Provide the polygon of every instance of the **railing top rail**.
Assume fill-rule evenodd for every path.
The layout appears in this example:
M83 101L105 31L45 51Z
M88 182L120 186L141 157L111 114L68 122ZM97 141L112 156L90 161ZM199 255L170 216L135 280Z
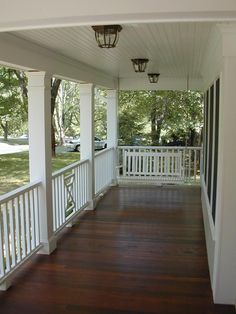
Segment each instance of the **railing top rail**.
M126 151L125 154L125 155L130 156L154 156L152 157L158 156L162 156L166 157L164 156L171 157L169 156L177 157L181 156L181 152L157 152L159 153L153 152L130 152Z
M116 149L113 147L109 148L107 148L100 151L96 153L95 152L95 157L99 156L106 153L107 152Z
M179 149L183 150L184 149L201 150L203 148L200 146L196 147L192 146L118 146L118 149L171 149L169 150L174 149Z
M27 192L41 185L41 181L37 181L25 185L16 189L1 196L0 197L0 205L7 202L20 195L23 193Z
M90 160L86 159L84 160L78 161L67 166L61 169L56 171L52 174L52 178L54 178L68 171L69 171L74 168L79 166L80 165L90 162L88 161Z

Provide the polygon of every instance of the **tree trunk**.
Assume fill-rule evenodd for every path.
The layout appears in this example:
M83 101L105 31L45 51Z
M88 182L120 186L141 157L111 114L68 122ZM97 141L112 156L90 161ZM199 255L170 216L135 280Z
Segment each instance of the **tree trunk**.
M52 80L51 89L51 133L52 151L52 156L55 157L56 153L56 147L55 130L53 120L53 116L55 108L56 100L56 99L60 85L61 81L61 79L54 78L56 79Z
M155 146L159 145L160 143L160 139L161 129L162 123L160 121L156 120L156 118L154 114L152 114L151 121L151 135L152 145Z
M161 125L160 123L159 125L156 121L155 128L156 129L152 128L152 132L151 136L152 140L152 145L154 146L158 146L160 143L161 126Z
M196 133L195 129L190 129L190 135L189 142L190 146L195 146L196 138Z
M4 134L4 141L8 141L8 120L7 122L6 120L5 125L1 122L1 126L3 130Z
M56 144L55 133L55 129L53 123L53 122L52 120L51 122L51 143L52 153L52 157L55 157L56 155ZM53 121L53 117L52 119Z
M25 97L27 100L28 96L27 81L24 74L23 73L23 72L17 70L13 70L13 71L15 74L19 82L23 97Z
M24 106L23 107L26 116L27 118L28 108L28 94L27 81L26 74L25 76L24 72L17 70L13 70L18 80L21 91L22 98Z
M64 128L60 128L60 145L64 145L65 143L65 135Z
M64 82L62 82L61 85L60 89L58 93L60 100L58 103L58 105L55 109L54 120L55 129L58 135L60 145L64 145L65 143L65 127L64 129L65 123L65 97L65 91Z

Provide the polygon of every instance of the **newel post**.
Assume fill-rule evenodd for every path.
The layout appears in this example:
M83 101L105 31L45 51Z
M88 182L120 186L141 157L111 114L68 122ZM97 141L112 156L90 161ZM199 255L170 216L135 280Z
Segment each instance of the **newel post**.
M45 72L27 72L28 80L28 98L29 136L29 155L30 177L30 181L32 182L40 180L42 184L40 188L39 201L39 206L40 210L39 214L40 226L40 241L43 246L39 253L45 254L49 254L56 249L56 239L53 230L53 219L52 196L52 178L51 155L51 75Z

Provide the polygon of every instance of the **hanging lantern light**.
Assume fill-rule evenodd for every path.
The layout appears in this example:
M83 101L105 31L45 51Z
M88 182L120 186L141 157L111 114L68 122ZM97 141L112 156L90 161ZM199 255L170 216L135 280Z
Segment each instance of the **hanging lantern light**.
M116 45L118 41L119 37L119 33L122 29L123 28L119 25L101 25L97 26L92 26L92 27L95 32L95 38L100 48L114 48Z
M137 72L145 72L147 64L149 60L150 59L146 59L140 58L142 59L136 58L138 59L131 59L132 63L133 63L134 71Z
M160 75L160 73L148 73L149 82L152 83L157 83Z

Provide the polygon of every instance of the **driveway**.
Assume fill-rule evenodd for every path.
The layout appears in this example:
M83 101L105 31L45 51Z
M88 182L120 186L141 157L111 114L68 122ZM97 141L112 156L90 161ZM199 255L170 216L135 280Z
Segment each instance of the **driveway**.
M29 149L29 144L28 146L27 141L20 140L19 139L17 144L17 140L11 140L7 143L0 140L0 155L3 154L8 154L21 152L30 150ZM56 153L65 153L69 151L67 147L63 146L57 146L56 149Z
M16 153L24 151L28 151L29 149L29 145L25 144L27 145L12 144L1 142L0 143L0 155L3 154L7 154Z

